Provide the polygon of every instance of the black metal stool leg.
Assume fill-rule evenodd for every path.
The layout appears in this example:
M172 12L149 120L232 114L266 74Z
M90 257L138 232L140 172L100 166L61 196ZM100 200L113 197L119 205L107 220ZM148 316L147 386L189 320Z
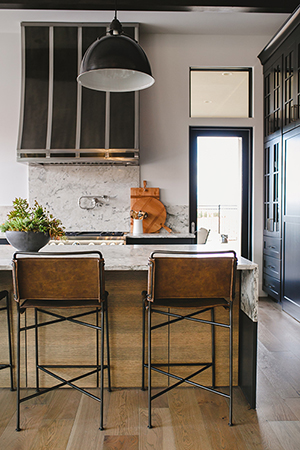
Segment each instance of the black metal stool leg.
M11 329L10 320L10 305L8 291L6 291L6 298L7 318L8 337L9 353L9 359L10 373L11 391L15 390L14 389L13 378L13 368L12 349Z
M100 362L99 355L99 312L100 312L99 308L96 308L95 314L96 314L96 353L96 365L98 369L99 367L99 360ZM98 389L99 387L99 370L97 370L96 377L96 385Z
M108 317L108 303L106 298L105 305L105 309L106 327L106 337L107 355L107 363L108 369L107 367L108 373L108 391L111 392L111 382L110 363L110 357L109 338L109 329L108 322L109 324Z
M212 387L215 388L215 325L212 325L212 344L211 342L212 348ZM214 322L214 308L212 308L211 311L211 321Z
M229 341L229 356L230 362L229 360L230 365L229 370L229 378L230 376L229 385L229 426L233 425L232 424L232 399L233 391L232 386L233 366L233 337L232 316L232 308L233 310L232 302L230 302L229 311L229 321L230 325L229 334L230 332Z
M101 312L101 352L100 363L101 367L100 382L100 395L101 399L100 404L100 425L99 429L103 431L103 392L104 372L103 368L104 366L104 310L104 306L102 303Z
M39 355L38 336L38 313L36 307L35 309L35 349L36 371L36 391L39 391L39 368L38 370L39 362Z
M148 428L152 428L152 424L151 405L151 305L149 301L148 304Z
M145 362L145 320L146 302L145 298L143 301L142 326L142 386L141 388L144 392L145 388L145 366L144 368Z
M18 320L17 329L17 418L16 431L20 431L21 430L20 425L20 308L18 303L18 317L17 322Z

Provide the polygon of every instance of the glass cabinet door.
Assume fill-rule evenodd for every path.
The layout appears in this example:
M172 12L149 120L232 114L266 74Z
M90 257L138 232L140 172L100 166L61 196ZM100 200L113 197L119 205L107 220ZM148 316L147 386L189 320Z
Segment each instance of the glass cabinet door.
M269 141L265 146L264 155L264 233L268 235L279 235L280 231L280 191L281 187L280 178L281 143L280 138Z
M280 57L265 71L264 76L264 134L266 139L272 134L281 131L282 123L282 57Z

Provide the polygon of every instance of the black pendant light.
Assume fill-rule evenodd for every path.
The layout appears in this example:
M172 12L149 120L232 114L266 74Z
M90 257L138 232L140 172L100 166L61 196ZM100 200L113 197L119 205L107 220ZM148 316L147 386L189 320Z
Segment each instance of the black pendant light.
M88 48L82 59L80 70L77 80L82 86L95 90L113 92L125 92L142 90L151 86L155 81L152 75L149 62L145 53L138 43L130 37L124 34L122 26L117 17L117 13L115 9L115 16L106 35L99 38Z

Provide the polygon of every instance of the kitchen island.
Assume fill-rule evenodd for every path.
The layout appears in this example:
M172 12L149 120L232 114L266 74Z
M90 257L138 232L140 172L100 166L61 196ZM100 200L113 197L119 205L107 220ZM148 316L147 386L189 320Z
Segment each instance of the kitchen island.
M59 252L100 250L104 256L106 289L109 293L109 315L112 375L112 386L117 387L140 387L141 377L142 317L142 306L141 293L147 286L148 257L152 251L158 249L188 251L192 250L205 251L215 250L207 245L169 245L94 246L47 246L42 250L52 252ZM238 256L238 271L234 312L234 384L241 387L251 406L255 408L256 374L257 305L258 299L258 265ZM79 359L83 363L89 364L94 356L94 336L91 336L91 330L78 330L74 324L55 324L51 332L51 326L41 330L40 335L41 342L40 346L41 358L46 357L49 364L59 357L67 364ZM154 341L153 359L157 360L179 362L188 351L195 362L204 351L204 360L209 353L210 327L193 327L194 324L189 323L159 330ZM228 334L225 329L217 329L216 338L217 352L216 383L219 387L228 383L228 350L227 346ZM11 276L11 260L14 250L11 246L2 245L0 249L0 288L12 291ZM27 371L22 373L22 385L34 386L34 333L30 331L27 335ZM1 328L1 356L6 354L4 332L6 330L4 314L0 318ZM16 306L12 300L13 322L13 339L15 345L16 319ZM158 373L153 383L160 387L166 381ZM210 383L210 373L199 375L201 383ZM4 370L1 379L1 386L9 386L8 379L4 378ZM64 343L64 339L73 341L72 352ZM183 345L182 336L189 334L188 343ZM34 319L30 311L26 319L28 324ZM68 327L69 334L66 338L63 332L64 327ZM41 384L48 385L48 379L41 379ZM43 340L47 340L47 350L43 346ZM91 379L90 386L94 386L95 379ZM222 249L230 249L226 244ZM219 312L221 321L223 312ZM224 311L224 318L228 315ZM25 346L24 339L21 346ZM184 370L180 373L184 376Z

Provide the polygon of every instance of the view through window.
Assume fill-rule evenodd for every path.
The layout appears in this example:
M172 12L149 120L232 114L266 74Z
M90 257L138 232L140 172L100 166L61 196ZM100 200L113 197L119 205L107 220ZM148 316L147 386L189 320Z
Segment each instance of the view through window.
M198 136L197 143L197 231L202 227L211 230L207 241L220 242L223 234L225 240L228 238L232 248L239 252L241 248L241 232L242 176L242 137L202 136Z

